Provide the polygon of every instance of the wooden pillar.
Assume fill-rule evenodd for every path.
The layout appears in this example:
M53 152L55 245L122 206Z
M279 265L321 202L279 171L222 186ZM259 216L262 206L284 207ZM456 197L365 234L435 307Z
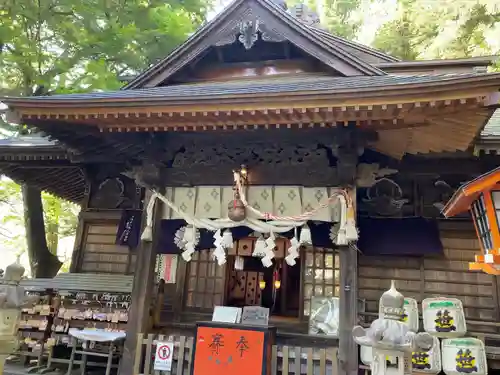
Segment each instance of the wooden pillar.
M84 226L84 221L82 217L82 211L79 212L77 228L76 232L74 246L69 272L72 273L81 272L81 265L83 256L83 252Z
M148 242L142 241L136 250L137 252L137 257L134 275L134 279L129 316L127 327L127 334L124 346L124 350L119 371L119 375L138 375L133 373L135 355L137 343L137 337L138 333L146 333L150 316L151 299L154 288L154 271L156 255L155 249L159 233L159 227L161 223L162 207L161 201L157 200L154 210L153 223L153 242ZM144 228L146 220L146 207L150 197L148 193L145 202L142 221Z
M358 345L353 341L352 330L357 323L358 307L357 264L357 252L349 247L345 246L340 249L340 299L339 318L340 322L339 339L339 375L357 375L358 371Z
M339 248L340 254L340 295L339 318L339 351L338 355L339 359L339 375L358 375L358 345L354 342L352 334L352 328L358 324L358 262L358 256L357 251L347 246L343 246ZM351 158L345 158L349 162L345 166L345 177L352 179L345 182L351 182L350 187L356 175L356 170L352 166L353 155ZM356 195L356 189L351 187L350 192L355 209Z

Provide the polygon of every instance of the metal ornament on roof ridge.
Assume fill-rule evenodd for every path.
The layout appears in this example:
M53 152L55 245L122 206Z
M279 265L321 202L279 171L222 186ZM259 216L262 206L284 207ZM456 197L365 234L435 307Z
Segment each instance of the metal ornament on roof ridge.
M289 13L303 23L307 25L317 27L321 27L320 18L319 14L302 3L300 3L295 5L289 9Z

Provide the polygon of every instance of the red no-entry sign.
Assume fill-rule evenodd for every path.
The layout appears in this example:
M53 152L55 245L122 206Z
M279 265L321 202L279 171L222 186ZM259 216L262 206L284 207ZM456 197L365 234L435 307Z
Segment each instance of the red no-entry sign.
M157 345L154 366L154 370L167 371L171 371L172 363L172 356L174 345L172 342L159 342Z

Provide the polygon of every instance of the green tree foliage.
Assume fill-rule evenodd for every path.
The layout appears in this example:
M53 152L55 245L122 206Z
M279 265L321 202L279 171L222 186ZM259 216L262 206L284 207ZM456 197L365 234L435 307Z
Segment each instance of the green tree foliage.
M70 92L100 89L118 89L122 84L118 78L123 75L135 74L165 55L184 40L202 22L206 9L204 0L166 1L160 0L78 0L0 0L0 90L5 94L28 95L44 95L54 92Z
M381 26L377 31L373 44L375 47L404 60L409 60L439 58L456 58L495 54L499 52L498 35L500 31L500 9L496 0L442 0L438 1L418 0L398 0L398 8L395 17Z
M361 0L324 0L323 8L321 13L323 14L322 20L326 29L336 35L349 39L355 39L362 24L362 20L360 12Z
M121 76L135 74L162 58L183 41L203 22L207 9L205 0L147 0L0 0L0 95L10 95L35 96L94 90L112 90L122 87ZM35 230L39 238L47 237L47 245L41 243L35 250L36 242L31 235L28 252L31 258L38 256L38 260L29 259L33 269L50 259L48 252L56 253L60 237L74 231L76 223L75 209L68 209L67 203L53 197L42 195L46 236ZM20 191L6 196L7 201L0 204L13 205L12 198L25 201L25 223L33 233L33 223L42 223L39 193L25 186L22 196ZM25 134L31 131L24 126L13 126L0 116L0 136ZM19 219L18 226L22 227L23 210L11 213L1 220L12 223ZM25 233L6 238L10 241L18 241L15 246L20 249L26 248L26 241L22 247L19 241ZM38 269L36 273L46 275L54 272L42 272ZM28 220L38 216L41 220Z

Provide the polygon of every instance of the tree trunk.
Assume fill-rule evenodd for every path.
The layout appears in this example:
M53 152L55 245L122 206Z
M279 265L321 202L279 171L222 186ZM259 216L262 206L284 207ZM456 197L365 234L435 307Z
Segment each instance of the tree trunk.
M61 201L57 199L51 199L47 202L48 204L45 208L45 216L44 214L46 231L47 245L49 250L52 254L57 255L57 252L59 240L59 225L61 210Z
M41 191L33 187L23 184L22 191L24 210L24 215L28 253L32 277L41 278L51 278L55 276L62 265L57 256L51 253L48 248L46 238L41 195Z

